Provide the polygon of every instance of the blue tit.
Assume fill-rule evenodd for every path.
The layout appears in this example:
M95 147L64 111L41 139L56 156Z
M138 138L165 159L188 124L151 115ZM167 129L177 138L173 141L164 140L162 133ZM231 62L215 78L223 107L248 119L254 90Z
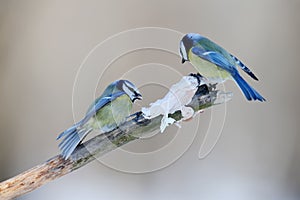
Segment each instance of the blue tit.
M95 130L99 130L102 132L107 132L112 130L116 128L121 124L125 122L126 118L130 115L132 108L133 104L137 99L140 100L143 98L139 91L134 84L127 80L117 80L109 85L105 90L101 96L95 100L93 104L89 107L85 117L80 121L76 123L68 129L63 132L58 136L57 140L65 137L59 145L60 150L62 155L65 159L69 158L72 153L75 149L81 142L91 131Z
M235 81L249 101L254 100L265 101L264 97L263 97L245 81L239 73L237 68L240 68L255 80L259 80L248 67L243 64L240 60L215 43L199 34L193 33L189 33L184 36L180 42L180 53L182 60L182 64L186 61L190 61L193 66L198 70L200 74L207 78L208 80L220 83L230 79Z

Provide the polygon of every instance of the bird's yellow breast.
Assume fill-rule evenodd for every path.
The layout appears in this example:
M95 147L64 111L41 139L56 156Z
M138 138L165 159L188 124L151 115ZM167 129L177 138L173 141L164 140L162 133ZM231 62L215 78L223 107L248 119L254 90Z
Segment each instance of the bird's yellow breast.
M218 82L222 82L228 79L231 79L231 77L230 73L229 73L216 65L210 62L203 59L196 55L191 52L189 54L189 59L193 66L197 69L200 74L207 78L212 80L216 80Z
M105 131L107 131L114 128L114 127L118 126L125 121L128 116L130 115L132 107L132 102L128 95L124 94L117 98L113 101L109 103L99 110L96 114L89 122L89 126L91 126L95 129L102 129Z

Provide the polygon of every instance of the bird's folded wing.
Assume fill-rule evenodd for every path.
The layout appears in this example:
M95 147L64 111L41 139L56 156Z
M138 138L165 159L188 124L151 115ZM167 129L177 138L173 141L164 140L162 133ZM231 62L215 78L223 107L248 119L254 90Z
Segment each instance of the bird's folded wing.
M125 94L125 92L121 91L119 92L117 92L105 97L103 97L99 100L96 101L94 105L91 106L83 120L82 119L81 124L85 124L90 118L96 114L98 110L99 110L109 103L113 101L117 98Z
M193 47L192 49L192 53L203 59L208 61L229 72L231 73L236 71L237 70L234 65L233 65L220 53L213 51L207 51L202 48L198 47Z
M251 77L255 80L259 81L258 80L258 79L252 71L244 64L236 57L234 55L230 54L230 55L235 61L238 66Z

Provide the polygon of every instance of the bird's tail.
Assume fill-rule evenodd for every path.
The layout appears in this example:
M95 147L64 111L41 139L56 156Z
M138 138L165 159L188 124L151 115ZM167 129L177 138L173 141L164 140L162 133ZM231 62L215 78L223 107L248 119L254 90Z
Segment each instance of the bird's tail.
M237 73L236 73L234 77L234 79L241 89L245 96L249 101L253 100L266 101L264 97L263 97L254 89Z
M66 159L68 159L72 153L78 145L84 138L86 135L92 131L92 128L84 127L80 127L81 125L80 121L79 123L74 124L74 125L60 134L57 138L58 141L60 138L64 137L64 138L59 145L59 147L61 151L62 156Z

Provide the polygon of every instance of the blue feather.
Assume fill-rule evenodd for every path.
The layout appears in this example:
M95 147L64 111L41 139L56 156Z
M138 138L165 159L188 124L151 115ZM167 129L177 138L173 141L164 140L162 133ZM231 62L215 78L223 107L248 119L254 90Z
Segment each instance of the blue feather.
M242 91L247 99L250 101L252 100L267 101L261 95L246 82L237 72L233 77L236 82L239 86Z
M231 54L230 56L233 58L238 66L251 77L255 80L259 81L258 80L258 79L255 75L246 65L241 62L238 58Z
M193 53L201 58L210 62L218 66L224 70L225 70L230 73L232 73L236 70L235 66L230 63L223 55L217 52L213 51L206 51L203 49L199 47L193 47L192 49L192 53Z
M265 101L265 99L255 90L240 76L238 71L233 62L233 64L220 53L215 51L207 51L204 49L200 47L193 47L192 49L192 53L193 53L201 58L210 62L230 73L233 78L239 86L243 92L245 96L249 101L254 100ZM251 77L255 79L256 78L252 72L243 64L239 61L239 65L243 65L242 69L248 73ZM233 61L237 62L236 60Z
M84 126L97 112L98 111L112 101L124 94L126 93L122 91L121 92L117 92L113 94L111 94L96 101L94 105L89 109L86 115L83 119L72 126L60 134L57 138L57 140L62 139L60 138L65 137L59 145L60 150L61 148L62 155L65 159L69 158L69 157L75 149L80 143L87 135L89 133L93 130L90 128Z

